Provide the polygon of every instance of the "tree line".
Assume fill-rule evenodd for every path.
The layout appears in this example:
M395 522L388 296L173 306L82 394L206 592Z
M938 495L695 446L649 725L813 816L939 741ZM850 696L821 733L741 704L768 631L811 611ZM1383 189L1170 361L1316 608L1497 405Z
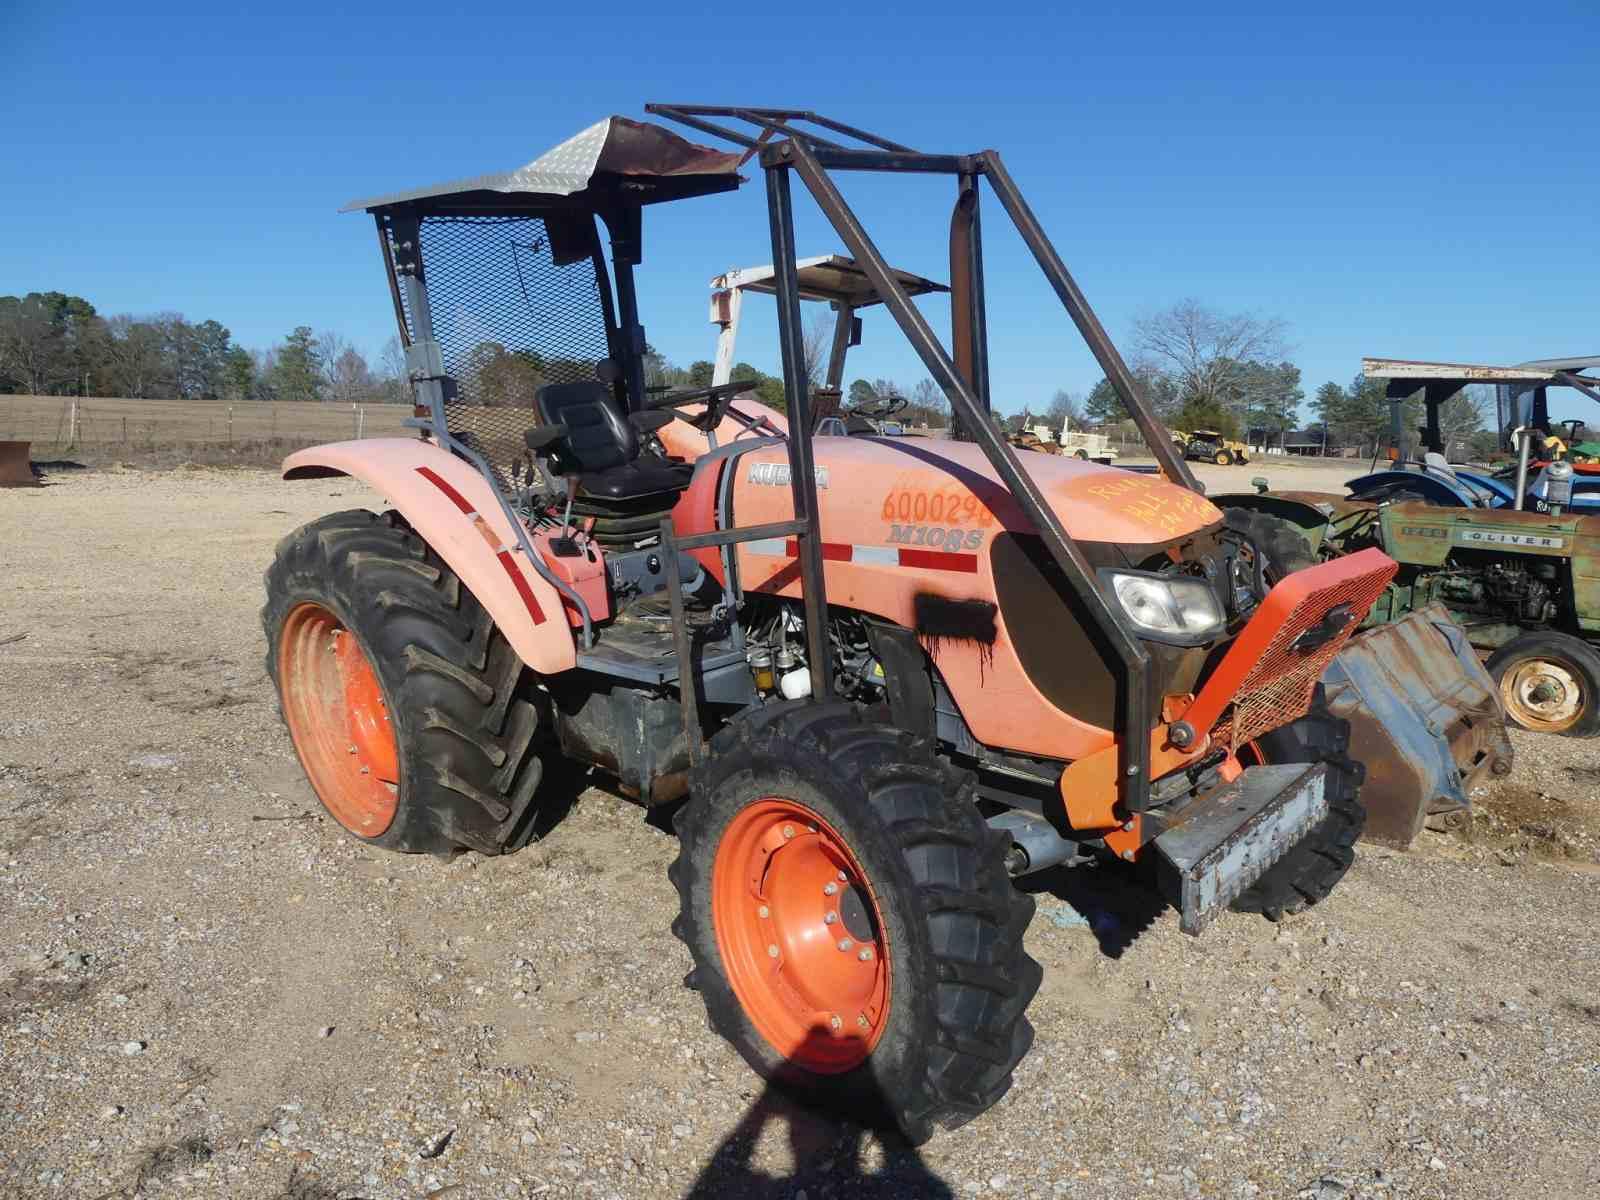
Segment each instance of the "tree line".
M0 297L0 393L127 396L132 398L321 401L357 404L410 402L404 358L397 338L390 338L376 366L337 333L297 325L281 342L264 350L244 348L217 320L192 321L178 313L100 315L87 299L59 292ZM1288 357L1285 322L1252 314L1225 314L1189 298L1135 322L1128 365L1159 419L1174 430L1218 429L1228 436L1271 440L1299 426L1304 395L1300 370ZM1318 388L1309 406L1330 447L1376 447L1389 435L1389 408L1382 383L1357 376L1348 386L1330 381ZM469 391L480 403L529 404L547 365L534 356L485 342L461 367L473 381ZM949 405L940 387L927 377L908 387L885 377L851 381L844 405L870 411L892 401L907 424L939 428L949 425ZM1084 396L1060 388L1037 409L1032 405L1000 422L1009 429L1041 419L1058 430L1066 423L1106 427L1129 417L1110 382L1103 378ZM1441 426L1447 443L1483 455L1495 449L1495 435L1486 426L1493 395L1472 387L1441 406ZM700 387L710 383L714 364L702 359L679 368L651 347L645 358L649 386ZM821 385L832 325L825 313L804 331L805 370L812 387ZM748 382L761 401L780 411L785 407L783 380L745 361L732 368L732 379ZM1421 422L1419 410L1404 414L1408 430Z
M408 402L409 396L398 339L391 339L376 369L340 335L298 325L278 344L261 351L236 344L228 327L213 319L195 322L176 312L102 316L86 298L57 292L36 292L21 296L0 296L0 393L55 395L108 395L147 399L221 399L239 401L334 401L344 403Z

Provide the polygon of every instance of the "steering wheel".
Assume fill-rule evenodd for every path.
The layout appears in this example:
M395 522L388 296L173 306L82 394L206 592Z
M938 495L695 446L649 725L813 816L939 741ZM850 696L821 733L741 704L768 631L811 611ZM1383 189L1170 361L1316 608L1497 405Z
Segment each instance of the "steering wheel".
M681 405L704 402L707 406L704 412L693 416L679 412L674 415L697 429L708 431L720 424L728 406L735 397L754 389L751 383L738 381L666 393L648 401L646 407L653 409L675 408Z
M880 419L898 414L906 408L910 402L908 398L897 396L889 396L872 408L855 408L851 410L854 414L871 419Z

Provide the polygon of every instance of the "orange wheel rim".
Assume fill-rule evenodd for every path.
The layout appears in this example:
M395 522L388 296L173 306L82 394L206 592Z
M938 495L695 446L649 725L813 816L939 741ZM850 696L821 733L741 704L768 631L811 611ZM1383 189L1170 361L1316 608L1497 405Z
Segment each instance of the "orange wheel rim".
M296 605L283 622L278 649L280 690L286 721L300 758L315 791L334 817L349 830L365 838L380 835L392 824L398 804L399 762L398 747L379 680L358 640L329 609L314 603Z
M767 796L748 805L734 818L721 839L712 869L712 918L726 975L747 1016L764 1039L789 1062L817 1074L848 1072L869 1057L889 1017L891 975L887 939L873 887L843 838L818 813L792 800Z

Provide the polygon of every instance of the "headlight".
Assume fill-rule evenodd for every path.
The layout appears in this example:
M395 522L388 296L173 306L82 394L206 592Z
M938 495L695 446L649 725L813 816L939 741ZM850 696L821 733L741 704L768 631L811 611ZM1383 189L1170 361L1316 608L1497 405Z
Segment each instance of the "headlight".
M1107 570L1104 575L1125 615L1138 629L1159 639L1188 644L1204 642L1224 631L1225 619L1213 589L1202 579Z

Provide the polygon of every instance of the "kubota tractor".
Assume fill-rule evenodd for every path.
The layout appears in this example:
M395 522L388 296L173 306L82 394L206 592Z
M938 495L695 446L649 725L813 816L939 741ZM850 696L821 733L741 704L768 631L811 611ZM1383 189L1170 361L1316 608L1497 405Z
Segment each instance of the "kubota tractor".
M649 110L734 144L729 154L620 116L601 121L517 171L360 202L373 215L417 400L418 438L353 441L299 452L285 462L287 479L355 475L392 505L326 516L285 537L266 576L268 662L296 748L317 795L351 835L393 851L516 850L535 827L545 765L560 757L600 766L644 805L676 805L678 934L712 1021L757 1070L819 1104L897 1127L914 1141L979 1114L1003 1094L1034 1036L1024 1013L1041 977L1022 940L1035 904L1012 880L1039 870L1105 861L1168 898L1190 934L1228 907L1278 917L1324 897L1349 867L1365 817L1346 721L1321 702L1318 683L1395 570L1376 549L1267 581L1259 549L1204 498L996 153L930 155L806 112L651 105ZM740 383L661 393L647 387L634 273L647 206L735 193L746 158L764 175L788 415L739 399ZM1160 460L1165 479L1011 449L990 421L978 196L984 183L1015 226ZM798 176L947 397L963 440L813 436L796 281L791 186ZM950 250L953 353L940 342L834 184L833 171L943 173L956 181Z

